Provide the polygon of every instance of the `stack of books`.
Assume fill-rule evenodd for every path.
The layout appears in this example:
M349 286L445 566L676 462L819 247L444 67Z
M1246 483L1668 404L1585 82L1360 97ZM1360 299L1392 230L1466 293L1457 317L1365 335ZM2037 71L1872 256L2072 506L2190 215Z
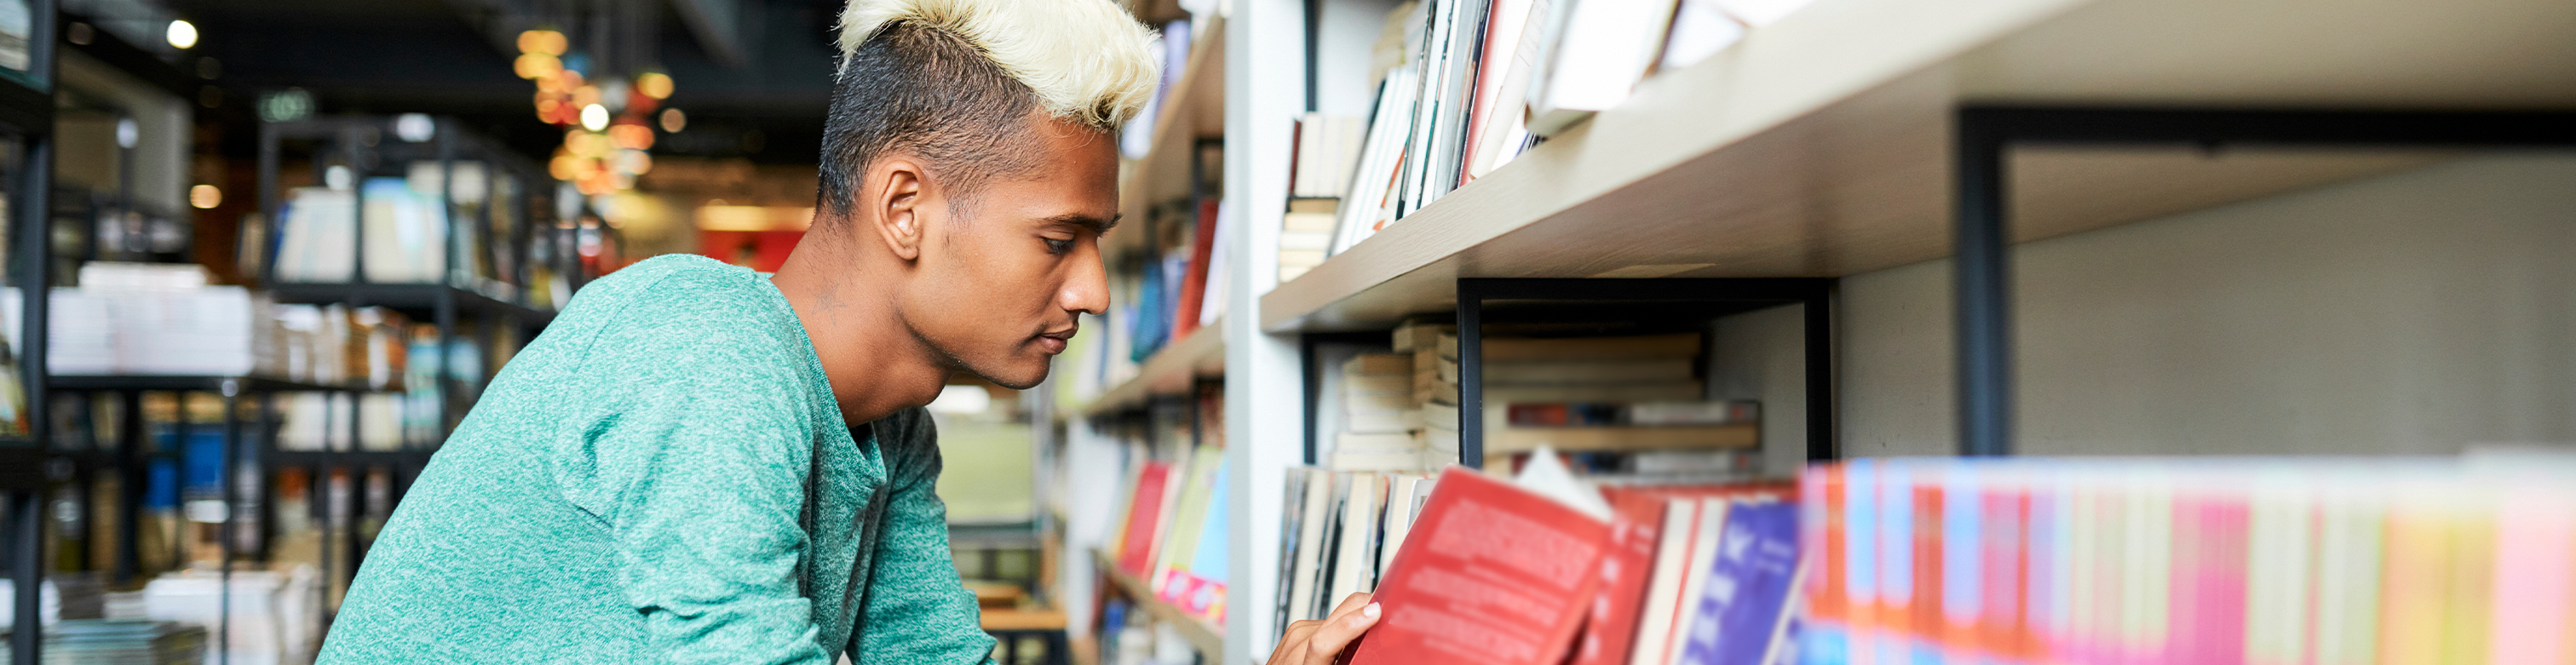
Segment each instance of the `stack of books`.
M1342 431L1336 435L1328 466L1337 471L1405 472L1436 469L1457 460L1454 447L1444 451L1425 445L1425 412L1413 391L1412 356L1401 354L1375 353L1357 355L1341 366Z
M1803 545L1811 552L1800 650L1804 662L2172 663L2562 663L2576 648L2567 620L2576 600L2569 564L2576 554L2576 456L2511 452L2458 458L1886 459L1817 465L1802 476Z
M1699 332L1599 337L1484 337L1481 352L1483 459L1488 468L1508 468L1542 446L1577 455L1577 469L1586 474L1659 476L1658 482L1716 479L1698 476L1740 473L1751 460L1747 451L1759 447L1759 405L1749 401L1707 401L1701 369L1704 343ZM1415 356L1434 365L1431 387L1424 391L1427 423L1456 423L1455 404L1461 373L1456 334L1440 331L1431 350ZM1435 427L1427 431L1434 441L1456 441L1456 433ZM1399 342L1419 343L1431 333L1417 331Z
M1297 121L1292 162L1290 199L1280 238L1279 282L1290 281L1323 261L1330 250L1337 215L1348 188L1367 125L1360 118L1308 112Z

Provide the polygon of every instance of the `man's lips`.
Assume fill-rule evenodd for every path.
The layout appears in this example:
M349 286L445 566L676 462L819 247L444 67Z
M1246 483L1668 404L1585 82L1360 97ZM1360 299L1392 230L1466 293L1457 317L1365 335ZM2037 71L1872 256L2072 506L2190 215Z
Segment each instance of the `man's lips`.
M1076 334L1079 328L1070 328L1059 332L1049 332L1040 334L1037 341L1049 355L1061 354L1068 347L1070 339Z

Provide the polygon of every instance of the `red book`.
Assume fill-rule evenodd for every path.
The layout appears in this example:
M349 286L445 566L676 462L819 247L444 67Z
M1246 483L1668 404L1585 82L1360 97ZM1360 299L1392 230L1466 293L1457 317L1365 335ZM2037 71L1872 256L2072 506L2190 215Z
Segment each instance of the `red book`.
M1219 215L1218 200L1211 197L1201 202L1198 211L1191 257L1177 299L1170 340L1177 341L1185 338L1198 328L1210 277L1210 264L1214 253L1215 230Z
M1160 519L1171 469L1169 464L1161 462L1146 462L1138 475L1121 541L1118 565L1121 569L1142 577L1147 575L1160 539Z
M1613 511L1609 549L1598 568L1602 587L1594 596L1594 605L1572 659L1572 665L1625 665L1634 641L1644 596L1648 588L1669 497L1661 493L1616 489L1607 492Z
M1375 598L1384 612L1379 623L1364 636L1349 661L1354 665L1557 665L1565 655L1600 583L1598 566L1609 546L1611 525L1558 502L1470 470L1452 466L1442 474L1435 491L1383 577Z

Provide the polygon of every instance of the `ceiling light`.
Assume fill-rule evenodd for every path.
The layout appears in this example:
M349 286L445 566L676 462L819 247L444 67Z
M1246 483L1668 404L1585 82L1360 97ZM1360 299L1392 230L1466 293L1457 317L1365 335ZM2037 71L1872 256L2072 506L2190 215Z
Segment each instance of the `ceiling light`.
M199 35L195 26L184 20L172 20L167 28L166 35L168 43L172 46L179 49L187 49L192 47L197 43Z
M685 128L687 121L685 114L679 109L675 108L664 109L660 116L659 125L666 133L678 133Z
M604 106L595 103L584 106L581 111L580 119L583 127L591 131L602 131L608 126L610 118L608 111Z
M221 192L217 187L207 184L194 185L190 190L188 197L191 206L200 209L211 209L220 205L222 198Z

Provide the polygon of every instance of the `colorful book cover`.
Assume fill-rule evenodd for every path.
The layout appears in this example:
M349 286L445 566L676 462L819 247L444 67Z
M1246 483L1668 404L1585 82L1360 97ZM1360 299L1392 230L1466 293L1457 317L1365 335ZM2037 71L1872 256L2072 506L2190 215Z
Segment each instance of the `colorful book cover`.
M1139 576L1148 575L1159 539L1157 522L1162 514L1170 468L1169 464L1147 461L1138 475L1128 517L1121 539L1122 550L1119 554L1118 564L1121 569Z
M1949 464L1939 479L1937 502L1940 519L1939 544L1939 587L1942 593L1938 620L1927 637L1940 643L1945 660L1956 662L1982 661L1986 653L1981 636L1987 539L1984 529L1981 483L1976 462Z
M1356 647L1349 661L1354 665L1554 665L1564 658L1598 584L1597 566L1608 545L1610 525L1564 504L1455 465L1443 473L1412 534L1401 547L1376 594L1384 616Z
M1609 549L1598 569L1601 584L1573 659L1573 665L1623 665L1628 661L1661 534L1668 498L1661 494L1633 491L1608 491L1607 496L1614 510Z
M1732 507L1721 531L1703 594L1692 600L1700 606L1687 630L1680 663L1691 665L1762 665L1782 624L1799 560L1795 506L1781 501L1743 503Z
M1807 662L1819 665L1843 665L1849 662L1846 628L1848 618L1846 528L1844 514L1847 488L1843 464L1816 464L1801 476L1800 504L1802 508L1802 549L1814 558L1803 594L1803 617L1798 626L1799 653Z

